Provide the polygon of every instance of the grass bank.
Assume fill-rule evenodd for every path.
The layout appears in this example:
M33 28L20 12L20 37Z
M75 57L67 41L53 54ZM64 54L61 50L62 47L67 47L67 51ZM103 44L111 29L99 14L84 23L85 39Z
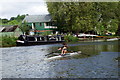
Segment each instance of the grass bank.
M4 37L0 36L0 47L9 47L16 46L16 42L17 38L12 36L2 36Z

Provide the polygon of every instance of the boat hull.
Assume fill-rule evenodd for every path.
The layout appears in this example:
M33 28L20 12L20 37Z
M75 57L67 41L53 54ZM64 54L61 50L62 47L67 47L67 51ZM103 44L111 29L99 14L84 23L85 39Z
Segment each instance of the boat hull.
M81 51L77 51L79 52L67 53L65 53L67 54L63 56L61 55L55 56L44 59L46 60L50 60L59 59L64 57L68 57L81 54ZM59 53L58 52L58 54L59 54Z
M26 42L22 43L20 42L16 42L16 45L19 46L28 46L37 45L41 45L50 44L61 43L65 41L42 41L40 42Z

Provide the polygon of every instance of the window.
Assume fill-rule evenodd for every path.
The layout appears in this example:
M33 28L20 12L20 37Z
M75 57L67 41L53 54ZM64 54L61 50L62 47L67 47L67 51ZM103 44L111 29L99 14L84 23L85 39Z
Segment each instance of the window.
M46 25L47 26L52 26L52 23L51 22L47 22Z
M38 24L41 26L42 26L42 23Z
M35 41L35 37L28 37L28 41Z

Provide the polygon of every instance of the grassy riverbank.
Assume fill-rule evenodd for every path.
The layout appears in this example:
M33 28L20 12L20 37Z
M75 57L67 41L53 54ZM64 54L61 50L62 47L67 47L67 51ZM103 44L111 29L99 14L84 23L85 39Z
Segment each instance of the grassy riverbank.
M2 36L4 37L0 36L0 47L9 47L16 46L16 42L17 38L12 36Z

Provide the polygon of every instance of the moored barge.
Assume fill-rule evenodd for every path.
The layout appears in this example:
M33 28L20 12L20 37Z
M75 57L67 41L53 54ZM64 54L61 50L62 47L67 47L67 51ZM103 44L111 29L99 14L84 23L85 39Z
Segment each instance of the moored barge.
M24 46L37 45L49 44L56 43L60 43L64 42L64 37L62 35L50 36L43 36L33 35L35 36L29 35L20 35L18 38L17 42L16 40L16 45L19 46Z

